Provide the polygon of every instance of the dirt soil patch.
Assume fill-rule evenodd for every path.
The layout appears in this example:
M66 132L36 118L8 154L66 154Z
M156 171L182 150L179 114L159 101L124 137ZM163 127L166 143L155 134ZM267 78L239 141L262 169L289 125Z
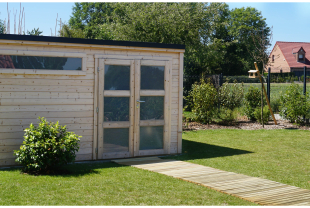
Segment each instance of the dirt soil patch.
M226 126L228 125L212 124L204 124L196 122L193 122L183 123L183 130L186 131L194 130L209 129L236 129L253 130L264 129L268 130L277 129L295 129L310 130L310 124L303 125L303 126L290 123L286 120L277 120L278 125L275 125L273 121L269 121L269 123L264 125L264 128L260 123L247 120L242 120L240 121L236 121L231 124L232 125Z

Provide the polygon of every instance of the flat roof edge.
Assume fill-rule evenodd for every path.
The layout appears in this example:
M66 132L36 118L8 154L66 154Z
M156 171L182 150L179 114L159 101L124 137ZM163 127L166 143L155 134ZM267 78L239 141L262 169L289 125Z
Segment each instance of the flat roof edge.
M70 43L82 44L103 45L125 46L138 47L160 48L173 49L185 49L185 45L177 44L154 43L150 42L144 42L122 41L106 40L92 39L70 38L61 37L41 36L22 35L10 34L0 34L0 39L11 40L27 41L46 42Z

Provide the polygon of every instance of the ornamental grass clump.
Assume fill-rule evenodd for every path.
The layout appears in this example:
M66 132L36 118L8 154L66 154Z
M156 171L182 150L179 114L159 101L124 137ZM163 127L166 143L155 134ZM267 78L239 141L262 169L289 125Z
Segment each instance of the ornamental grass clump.
M25 129L24 139L23 143L20 148L21 149L13 152L17 157L16 162L20 163L23 167L23 172L36 173L48 173L54 171L61 166L74 161L76 156L75 152L76 153L79 149L79 136L71 132L66 132L66 126L61 126L58 121L55 123L46 121L46 119L42 117L43 118L38 117L40 121L37 127L32 124L31 123L29 128Z

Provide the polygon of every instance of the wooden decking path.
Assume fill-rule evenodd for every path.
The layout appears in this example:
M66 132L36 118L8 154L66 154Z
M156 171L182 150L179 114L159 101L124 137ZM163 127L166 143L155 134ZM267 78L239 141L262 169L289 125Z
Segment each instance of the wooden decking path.
M113 161L119 164L131 166L163 174L194 183L231 195L262 205L280 205L282 206L289 205L298 206L296 205L310 206L310 190L303 189L296 187L265 179L257 178L231 172L224 171L209 167L181 161L173 160L164 160L157 157L146 157L144 158L118 159Z

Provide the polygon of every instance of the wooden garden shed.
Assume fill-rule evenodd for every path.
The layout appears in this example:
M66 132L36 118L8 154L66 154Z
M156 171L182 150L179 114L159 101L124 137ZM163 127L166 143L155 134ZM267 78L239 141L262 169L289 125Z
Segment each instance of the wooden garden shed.
M59 121L61 125L66 125L68 130L82 136L80 143L80 149L76 156L76 161L173 154L181 153L182 139L183 56L185 49L184 45L121 41L82 39L40 36L15 35L1 34L0 39L0 166L12 165L16 164L13 150L18 150L23 141L24 129L29 127L30 123L38 124L37 117L44 117L49 121Z

